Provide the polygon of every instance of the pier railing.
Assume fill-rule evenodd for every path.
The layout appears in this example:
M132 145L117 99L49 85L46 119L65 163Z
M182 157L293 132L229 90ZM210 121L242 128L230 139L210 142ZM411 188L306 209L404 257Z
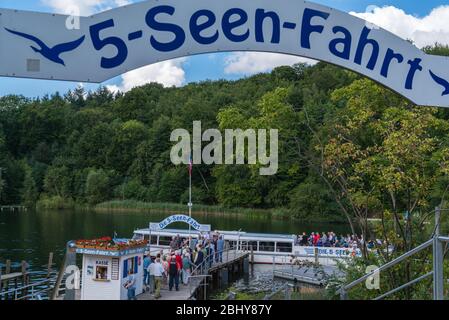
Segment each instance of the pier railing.
M340 288L340 296L341 300L347 300L349 291L369 278L392 267L397 265L407 259L422 251L432 247L433 251L432 257L433 261L433 270L412 280L377 297L373 300L382 300L398 292L416 284L428 278L432 277L433 289L433 300L444 300L444 279L443 268L444 252L443 245L449 242L449 237L440 236L440 228L441 208L437 207L435 210L435 231L433 237L417 247L378 268L354 281Z
M207 279L213 277L210 275L210 271L218 266L225 264L229 262L234 261L248 254L248 253L240 250L239 252L238 247L230 247L220 251L214 252L204 257L202 262L194 267L189 277L188 283L191 297L194 295L194 290L202 285L204 288L203 292L206 296L206 293L208 283ZM218 255L219 261L215 261Z
M46 279L41 281L40 281L24 286L8 290L0 294L0 300L43 300L49 296L49 294L53 289L55 279Z

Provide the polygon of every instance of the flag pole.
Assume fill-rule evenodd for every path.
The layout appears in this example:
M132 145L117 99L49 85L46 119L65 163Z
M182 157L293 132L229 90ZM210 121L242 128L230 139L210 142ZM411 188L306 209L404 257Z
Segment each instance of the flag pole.
M189 211L189 217L191 220L192 216L192 205L193 207L192 200L192 175L193 167L192 156L190 157L189 170L189 205L188 203ZM191 226L189 223L189 240L190 242L191 234Z

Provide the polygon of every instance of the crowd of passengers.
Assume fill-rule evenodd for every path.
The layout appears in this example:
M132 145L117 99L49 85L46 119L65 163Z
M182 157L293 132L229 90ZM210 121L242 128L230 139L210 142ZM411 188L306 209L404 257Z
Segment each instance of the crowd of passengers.
M305 231L300 235L296 236L296 245L303 246L328 247L345 248L360 248L363 244L363 239L357 235L353 235L347 234L346 236L342 235L338 236L336 233L332 232L322 232L321 234L318 232L313 232L308 235ZM383 241L379 240L369 240L367 244L367 248L374 248L376 244L381 245Z

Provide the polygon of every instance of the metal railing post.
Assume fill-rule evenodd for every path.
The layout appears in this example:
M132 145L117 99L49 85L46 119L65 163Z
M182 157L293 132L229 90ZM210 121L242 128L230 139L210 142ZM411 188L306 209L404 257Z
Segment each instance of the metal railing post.
M347 300L348 296L347 298L347 292L345 288L343 286L340 290L340 300Z
M2 288L2 279L1 281L2 277L2 268L0 264L0 300L2 300L2 296L1 294L3 289Z
M434 269L433 278L433 300L444 300L444 286L443 263L443 243L439 240L440 232L440 226L441 208L437 207L435 210L435 232L433 246L433 271Z

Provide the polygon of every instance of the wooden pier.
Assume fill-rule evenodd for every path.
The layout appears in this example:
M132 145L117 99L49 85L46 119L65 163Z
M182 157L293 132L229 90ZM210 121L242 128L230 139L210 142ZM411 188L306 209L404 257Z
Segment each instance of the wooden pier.
M43 280L32 282L28 270L29 264L25 261L21 262L20 267L16 267L16 269L20 268L20 272L13 272L13 268L11 260L6 260L5 269L4 271L0 265L0 300L32 300L47 295L49 291L51 291L54 281L53 277L54 273L52 269L53 263L53 253L49 253L48 265L43 266L47 271L47 277Z
M203 272L198 272L194 271L193 275L189 279L188 285L183 285L180 280L179 291L169 291L167 284L164 284L161 291L161 297L157 300L207 300L213 290L224 289L228 287L231 282L246 275L249 275L249 261L250 253L238 252L234 250L228 250L223 253L223 262L213 264L211 268L206 267ZM153 294L147 292L137 296L137 300L156 300Z
M27 269L28 264L24 261L22 261L21 266L21 272L12 272L11 260L6 260L6 266L4 274L0 267L0 300L6 300L10 298L10 295L13 299L17 299L17 295L16 293L21 287L25 287L29 285L29 275Z

